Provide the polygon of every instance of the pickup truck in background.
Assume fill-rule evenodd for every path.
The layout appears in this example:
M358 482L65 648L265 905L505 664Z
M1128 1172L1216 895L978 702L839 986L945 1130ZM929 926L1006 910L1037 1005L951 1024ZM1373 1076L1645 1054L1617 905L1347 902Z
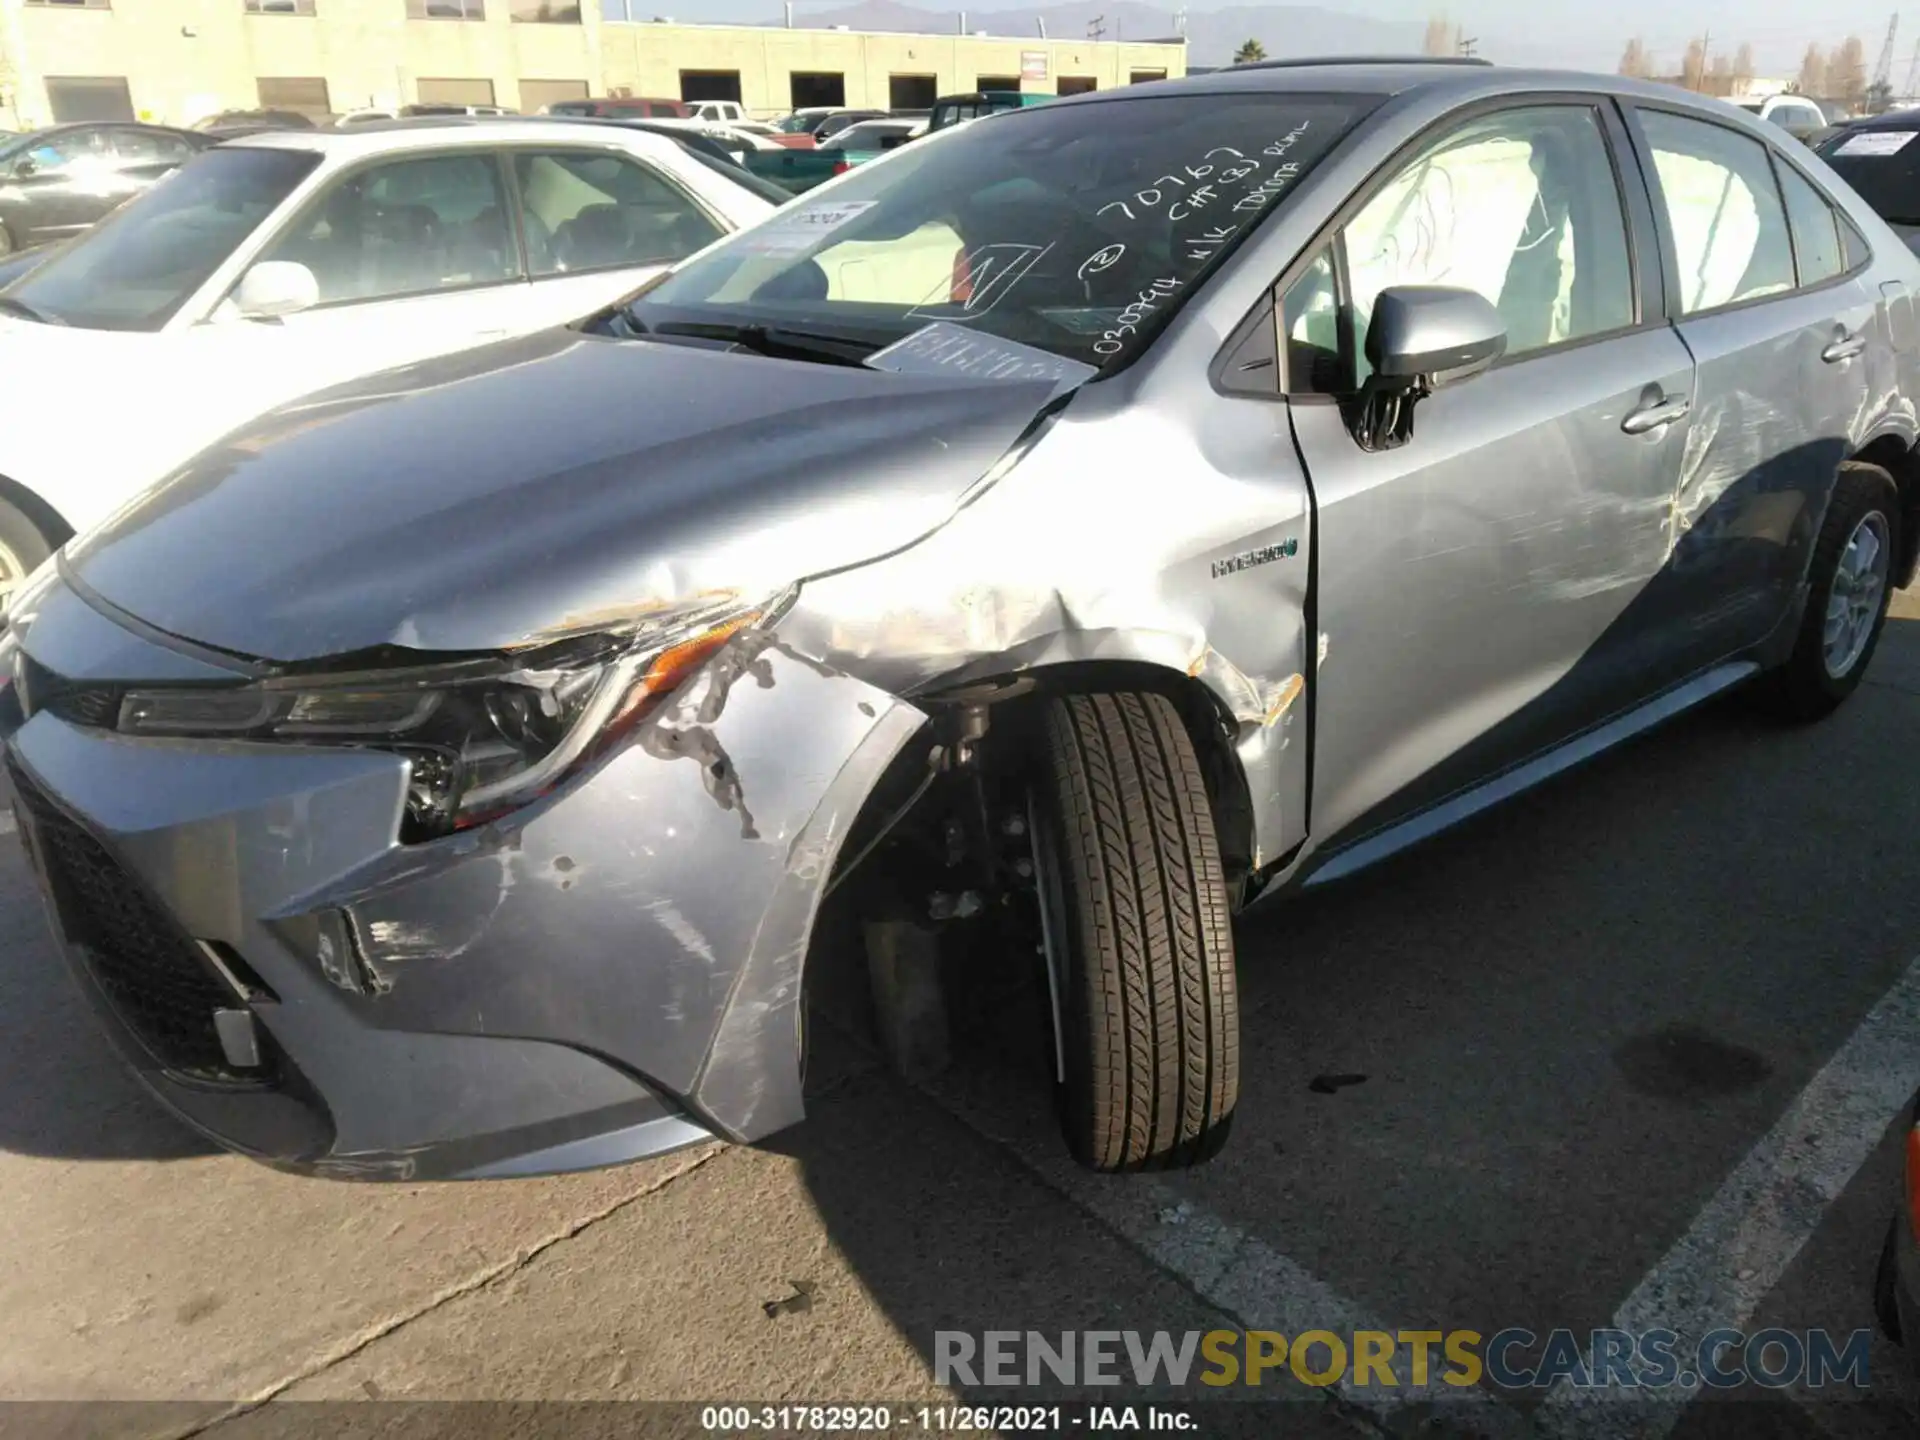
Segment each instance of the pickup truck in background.
M1042 103L1056 97L1039 93L999 90L952 95L939 98L931 111L928 130L936 130L985 115Z

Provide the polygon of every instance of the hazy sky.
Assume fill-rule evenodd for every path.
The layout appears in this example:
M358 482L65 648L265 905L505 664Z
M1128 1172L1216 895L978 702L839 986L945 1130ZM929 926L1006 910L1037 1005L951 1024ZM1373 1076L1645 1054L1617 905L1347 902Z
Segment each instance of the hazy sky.
M1861 0L1613 0L1611 4L1569 3L1565 0L1372 0L1356 5L1327 0L1318 6L1397 20L1423 20L1440 9L1496 43L1486 49L1497 60L1497 40L1527 41L1530 49L1565 46L1562 63L1592 65L1600 55L1616 58L1626 37L1638 33L1658 56L1678 58L1690 37L1709 30L1715 52L1749 42L1764 67L1792 72L1809 41L1833 45L1851 33L1862 39L1869 69L1878 55L1892 7ZM780 17L781 0L632 0L635 15L669 14L681 20L760 22ZM1903 80L1920 38L1920 3L1902 18L1892 74L1897 87ZM977 16L1012 7L1008 0L966 0L964 8ZM796 9L801 16L833 9L840 0L798 0ZM1186 0L1191 11L1217 10L1250 0ZM951 13L962 4L905 0L933 13ZM1149 0L1170 11L1179 0ZM1022 0L1021 8L1049 3L1045 0Z

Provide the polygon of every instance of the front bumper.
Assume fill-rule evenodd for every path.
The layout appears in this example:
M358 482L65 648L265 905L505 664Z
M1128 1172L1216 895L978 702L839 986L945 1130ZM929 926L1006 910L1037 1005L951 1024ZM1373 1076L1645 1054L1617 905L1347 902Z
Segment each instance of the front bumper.
M134 739L74 719L84 705L0 707L21 828L69 962L128 1059L165 1103L220 1143L280 1166L345 1178L411 1180L551 1173L626 1161L714 1137L748 1142L802 1119L799 1041L802 968L815 911L841 844L870 788L925 717L882 691L789 654L767 635L745 635L723 652L615 754L544 800L492 825L424 845L398 845L406 763L381 751ZM218 662L113 622L62 583L41 597L17 638L42 675L85 687L185 679ZM237 1024L257 1042L258 1063L237 1065L219 1030Z

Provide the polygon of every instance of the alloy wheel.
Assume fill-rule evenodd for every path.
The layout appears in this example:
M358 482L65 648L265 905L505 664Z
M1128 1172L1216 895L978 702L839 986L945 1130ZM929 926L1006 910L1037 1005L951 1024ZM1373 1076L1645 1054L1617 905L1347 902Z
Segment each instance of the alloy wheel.
M1845 678L1858 663L1874 633L1887 585L1891 559L1890 532L1886 516L1873 509L1860 519L1839 558L1829 596L1823 635L1823 660L1828 675L1834 679Z

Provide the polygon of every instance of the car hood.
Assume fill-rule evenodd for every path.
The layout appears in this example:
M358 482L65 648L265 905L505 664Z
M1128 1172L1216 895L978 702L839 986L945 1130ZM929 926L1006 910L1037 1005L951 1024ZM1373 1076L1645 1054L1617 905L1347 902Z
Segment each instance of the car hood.
M557 330L371 376L272 411L204 452L69 547L66 571L104 600L164 632L246 656L289 663L395 645L437 653L503 649L732 591L758 600L800 579L892 552L936 528L1039 414L1057 388L1050 382L921 377Z

